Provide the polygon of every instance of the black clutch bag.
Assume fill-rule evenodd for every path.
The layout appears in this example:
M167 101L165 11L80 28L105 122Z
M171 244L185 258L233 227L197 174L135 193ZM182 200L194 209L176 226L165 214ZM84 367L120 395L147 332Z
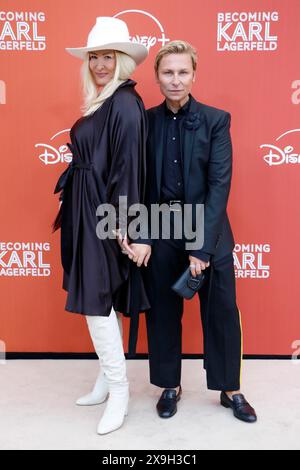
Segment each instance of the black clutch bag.
M171 287L178 295L186 299L191 299L200 288L201 288L205 281L206 277L203 272L195 277L192 276L189 266L180 277Z

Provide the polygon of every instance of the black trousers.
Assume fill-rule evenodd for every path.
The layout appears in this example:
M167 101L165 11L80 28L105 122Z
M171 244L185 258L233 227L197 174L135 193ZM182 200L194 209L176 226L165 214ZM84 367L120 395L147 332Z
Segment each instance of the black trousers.
M182 327L183 299L172 290L171 286L189 265L188 255L181 240L174 240L160 239L155 241L146 273L147 287L151 308L146 314L150 372L150 383L163 388L175 388L181 384ZM204 343L204 366L206 370L207 384L208 389L230 391L239 390L242 350L240 313L236 304L235 276L234 272L233 255L230 253L220 259L211 258L210 267L206 269L208 279L199 292ZM209 281L212 273L211 284Z

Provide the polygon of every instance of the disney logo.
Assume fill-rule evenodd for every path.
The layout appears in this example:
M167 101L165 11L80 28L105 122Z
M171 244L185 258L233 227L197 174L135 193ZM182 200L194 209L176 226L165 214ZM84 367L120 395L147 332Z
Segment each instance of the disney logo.
M148 36L141 36L137 35L135 36L130 38L133 43L138 43L143 45L147 47L148 50L156 44L158 40L156 37Z
M130 36L130 40L134 43L138 43L142 44L146 46L148 50L155 45L160 42L163 47L170 39L166 37L163 26L159 20L155 16L148 12L143 10L133 9L128 10L124 10L114 15L117 18L124 15L132 14L137 15L141 15L144 17L150 18L152 25L151 30L153 33L154 29L159 31L160 37L156 34L152 36L147 34L141 36L137 34L134 36ZM141 23L137 19L137 24Z
M292 153L295 149L289 145L283 148L283 150L280 148L270 144L264 144L259 147L262 148L270 148L269 153L263 156L264 161L270 166L283 164L284 163L292 163L290 164L300 163L300 154Z
M40 143L35 145L35 147L43 147L44 149L43 153L42 153L38 156L41 161L45 164L55 164L61 162L65 162L70 163L72 160L72 154L69 150L68 146L67 145L63 145L61 146L57 149L47 144Z

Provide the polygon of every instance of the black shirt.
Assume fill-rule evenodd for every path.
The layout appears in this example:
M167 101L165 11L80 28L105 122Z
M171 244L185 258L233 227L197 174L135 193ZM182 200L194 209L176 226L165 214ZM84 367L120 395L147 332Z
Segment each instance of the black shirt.
M188 101L175 113L168 108L166 102L164 102L165 110L164 116L165 122L165 138L163 158L161 197L161 202L173 200L184 200L183 162L182 160L179 124L189 111L190 105L190 96Z

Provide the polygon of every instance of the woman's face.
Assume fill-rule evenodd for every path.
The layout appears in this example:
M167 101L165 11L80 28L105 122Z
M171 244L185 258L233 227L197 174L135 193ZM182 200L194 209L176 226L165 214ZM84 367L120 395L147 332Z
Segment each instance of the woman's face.
M114 50L103 50L97 51L89 52L89 67L94 80L96 85L97 86L102 88L113 78L115 70L116 64L116 58Z

